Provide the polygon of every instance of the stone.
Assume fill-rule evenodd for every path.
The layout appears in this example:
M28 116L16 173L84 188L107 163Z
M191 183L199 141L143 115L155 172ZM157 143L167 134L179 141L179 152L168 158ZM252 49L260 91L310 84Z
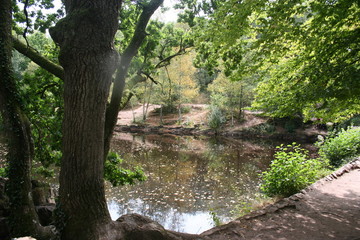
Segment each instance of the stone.
M7 219L3 217L0 217L0 239L5 240L9 240L10 238L10 234L7 223Z
M49 226L53 221L53 213L56 207L55 204L48 204L44 205L36 206L35 208L39 218L40 224L43 226Z
M127 239L138 240L167 240L174 239L169 236L167 231L158 223L154 221L147 217L136 214L128 214L122 216L115 221L128 225L125 227L127 234Z

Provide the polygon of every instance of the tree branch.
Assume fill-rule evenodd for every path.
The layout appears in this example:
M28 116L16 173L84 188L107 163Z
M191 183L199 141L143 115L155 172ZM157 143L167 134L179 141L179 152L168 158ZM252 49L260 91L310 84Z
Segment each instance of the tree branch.
M64 79L64 71L62 67L46 58L34 50L30 48L25 44L20 41L20 40L13 36L12 35L13 46L17 51L30 59L37 64L42 68L53 74L57 77L61 79Z
M184 48L180 48L179 51L174 54L167 57L161 60L156 64L155 68L161 68L169 65L170 64L170 60L175 57L178 56L182 55L186 53L186 49Z

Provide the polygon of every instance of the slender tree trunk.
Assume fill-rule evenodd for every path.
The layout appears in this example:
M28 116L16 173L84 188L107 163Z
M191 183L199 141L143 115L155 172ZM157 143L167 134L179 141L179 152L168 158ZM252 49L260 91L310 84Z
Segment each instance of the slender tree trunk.
M162 125L163 125L163 104L161 104L160 111L160 120L159 124Z
M151 2L143 6L143 11L139 18L138 24L137 24L134 35L130 43L122 55L120 64L119 64L116 75L110 103L106 111L106 118L105 131L104 146L105 158L110 148L110 142L112 137L113 131L116 125L117 119L118 114L125 84L125 79L127 75L128 69L133 58L137 54L138 50L146 36L147 35L145 31L147 25L151 17L157 8L162 4L164 0L152 0Z
M153 86L153 82L150 83L150 88L148 92L148 98L146 101L146 96L144 96L144 102L146 106L143 107L143 118L144 124L147 118L148 111L151 98L151 95ZM145 92L146 94L146 91Z
M244 116L243 111L242 107L243 109L243 88L241 84L240 88L239 103L239 110L238 117L240 121Z
M8 152L7 156L8 162L8 174L9 180L7 184L7 192L10 202L11 213L9 221L12 236L16 237L20 236L31 235L40 239L51 239L51 229L41 227L35 209L31 193L31 166L33 154L33 145L30 128L30 124L26 116L21 109L21 101L17 90L12 68L11 58L12 44L11 30L12 22L12 0L0 0L0 94L0 109L4 124L8 148Z
M105 110L112 76L115 70L119 54L113 49L113 39L118 26L118 14L121 1L117 0L95 0L91 1L85 0L64 0L67 16L58 23L50 32L54 41L60 45L60 53L59 60L65 71L64 84L64 109L63 132L63 158L61 162L60 181L60 206L59 210L63 212L66 221L62 233L62 239L92 240L107 239L106 227L111 221L106 202L103 175Z

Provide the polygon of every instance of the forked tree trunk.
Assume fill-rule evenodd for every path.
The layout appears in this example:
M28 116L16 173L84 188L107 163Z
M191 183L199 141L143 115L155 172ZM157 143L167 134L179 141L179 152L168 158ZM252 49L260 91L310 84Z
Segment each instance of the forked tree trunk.
M111 100L109 105L106 111L106 115L104 147L105 158L109 150L113 132L117 122L118 113L120 109L121 100L123 96L123 91L125 86L125 82L130 64L133 58L137 53L140 47L147 35L145 31L147 25L151 17L156 10L162 4L164 0L152 0L148 3L143 5L143 10L140 16L133 36L129 44L122 55L120 63L118 67L111 96Z
M6 189L10 202L10 210L9 225L12 237L31 235L40 239L51 239L51 229L41 227L32 199L31 192L31 166L33 154L33 146L30 129L30 124L26 116L21 109L21 101L16 86L15 80L13 75L11 59L12 43L11 31L12 21L12 0L0 0L0 110L4 125L8 148L7 161L8 159L8 175L9 179Z
M65 224L62 230L62 239L92 240L107 239L106 227L111 221L106 202L103 176L105 108L112 76L115 70L118 59L118 54L113 48L113 39L118 26L118 14L121 1L117 0L64 0L67 16L59 22L50 32L54 41L60 45L60 53L59 60L65 71L64 86L63 152L63 158L61 162L60 181L60 210L64 215Z

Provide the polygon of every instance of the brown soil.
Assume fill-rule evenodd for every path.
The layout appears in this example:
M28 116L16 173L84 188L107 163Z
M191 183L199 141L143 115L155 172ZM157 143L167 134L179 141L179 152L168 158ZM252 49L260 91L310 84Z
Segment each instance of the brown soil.
M208 112L207 105L203 104L185 104L182 106L187 106L191 108L189 113L182 114L181 121L179 121L179 114L167 114L163 116L163 124L169 127L173 127L181 125L194 125L205 124L206 120L206 116ZM138 120L142 119L144 111L143 110L143 105L136 107L133 109L126 110L119 112L117 125L129 125L133 124L134 120ZM160 108L160 105L150 104L148 108L145 124L149 125L156 126L160 124L160 115L153 110Z
M234 240L241 239L266 240L270 239L295 240L339 239L348 240L360 240L360 234L360 161L358 160L345 166L331 175L317 182L300 193L288 198L282 200L261 210L252 213L222 226L212 229L201 234L206 239L214 239L221 240L230 239Z

